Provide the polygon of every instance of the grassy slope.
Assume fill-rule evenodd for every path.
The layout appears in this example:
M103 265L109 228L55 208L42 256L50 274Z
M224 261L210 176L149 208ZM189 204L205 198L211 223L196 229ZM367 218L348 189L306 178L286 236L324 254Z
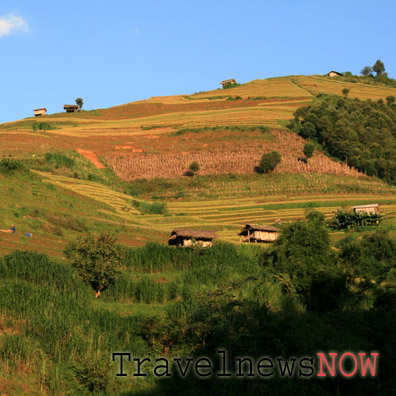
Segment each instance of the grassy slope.
M8 228L13 222L18 230L17 234L0 233L0 256L16 249L26 249L44 252L52 256L61 256L66 242L86 232L112 231L118 233L123 244L140 245L149 240L165 242L170 230L177 227L215 229L223 240L238 242L237 232L246 221L271 224L279 218L282 223L303 218L306 210L315 207L329 217L338 207L373 202L381 202L381 210L388 218L382 227L395 231L396 227L394 216L396 212L395 188L371 178L324 174L290 173L276 173L264 176L252 174L205 176L154 181L136 181L130 184L130 190L139 193L138 198L148 201L158 198L167 201L169 215L141 215L131 205L132 197L122 192L126 187L111 173L99 170L70 150L79 148L93 151L103 160L119 154L155 154L190 151L204 152L208 150L202 138L216 144L238 145L247 141L271 143L268 137L253 131L246 133L221 131L202 134L188 133L178 136L173 133L179 128L225 125L265 125L280 129L299 106L309 103L317 92L341 93L343 87L351 88L350 97L379 99L395 93L395 89L347 83L319 76L309 77L296 76L275 79L257 80L234 89L213 91L186 96L156 98L103 110L73 114L51 115L42 119L59 129L34 134L31 129L34 118L0 125L0 153L27 160L39 170L31 175L0 176L0 184L2 203L0 207L0 228ZM9 394L46 394L47 387L42 381L44 369L20 365L18 376L6 369L0 370L0 389ZM163 315L169 302L145 304L128 299L124 301L107 298L96 302L91 294L88 307L102 316L103 309L124 316L140 314L144 316ZM43 154L49 151L59 151L79 160L74 170L55 169L43 161ZM164 287L182 276L181 271L136 274L127 272L127 276L137 281L143 277L166 281ZM0 317L0 345L3 335L18 333L19 326L15 319ZM243 101L226 101L229 96L241 96ZM28 231L34 234L31 240L22 235ZM86 180L88 175L98 179L102 183ZM344 233L333 233L334 240L343 237ZM81 179L73 178L75 171L82 175ZM157 126L153 129L141 129L142 126Z
M392 213L394 188L376 180L363 177L343 176L343 169L336 177L334 169L325 174L327 168L341 167L318 152L307 166L296 159L301 155L303 140L280 129L264 134L258 130L207 130L197 133L193 130L180 134L175 133L179 128L227 125L245 126L262 125L281 128L297 108L310 102L317 92L340 93L345 86L350 89L349 97L378 99L395 93L396 89L378 86L348 83L322 76L293 76L263 80L256 80L232 89L211 91L189 95L158 97L110 108L71 114L55 114L39 119L57 128L46 132L32 132L31 125L38 120L32 118L0 125L0 153L27 160L36 168L44 171L36 181L0 179L5 198L1 210L0 228L8 228L14 222L18 230L33 232L34 237L31 241L19 235L0 234L0 249L4 253L17 248L31 248L58 256L66 241L80 234L69 225L53 225L47 220L56 213L79 219L92 231L111 230L119 233L122 240L131 245L138 245L147 240L166 241L166 236L173 227L186 227L215 229L224 240L237 241L236 231L247 221L272 224L276 219L290 221L303 217L306 207L318 207L329 217L339 206L370 202L383 202L384 213ZM131 205L132 197L123 193L116 176L97 169L75 153L76 149L92 150L104 161L108 159L113 166L127 158L126 167L129 173L137 162L142 164L137 173L142 177L146 168L154 175L161 175L163 170L171 169L177 155L181 162L172 179L156 181L135 181L128 188L132 193L147 201L158 198L168 201L169 215L141 215ZM277 174L262 176L251 174L237 174L239 169L249 159L271 149L282 151L283 159ZM49 151L58 151L79 160L77 167L69 171L51 168L43 159L43 154ZM214 162L213 166L201 164L201 174L235 172L230 176L202 176L194 178L180 178L181 172L195 158L207 159ZM109 185L71 178L76 171L93 180L101 180ZM241 146L245 151L240 162L231 163L238 156ZM254 161L242 173L251 173ZM284 201L286 206L267 206ZM243 100L226 100L238 96Z

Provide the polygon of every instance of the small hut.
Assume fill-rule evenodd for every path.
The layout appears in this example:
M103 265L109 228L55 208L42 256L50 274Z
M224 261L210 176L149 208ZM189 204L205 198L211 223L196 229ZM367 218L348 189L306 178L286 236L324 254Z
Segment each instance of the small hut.
M379 214L379 204L368 204L366 205L362 205L354 206L353 209L355 213L366 214Z
M212 242L214 238L218 238L218 235L212 231L194 230L176 229L171 232L171 234L167 244L171 245L175 245L178 247L188 247L195 246L208 247L212 246Z
M340 73L336 71L329 71L331 72L327 73L327 76L332 77L342 76L342 73Z
M69 113L71 112L75 112L80 111L80 106L76 104L77 105L64 105L64 110Z
M46 115L47 109L45 108L38 108L40 109L35 109L33 110L35 118L36 117Z
M228 85L231 84L236 84L236 80L234 79L227 79L229 80L225 80L220 83L221 84L223 88Z
M278 237L280 229L272 226L252 224L247 223L242 229L239 234L241 241L251 243L251 242L258 243L270 243L275 241Z

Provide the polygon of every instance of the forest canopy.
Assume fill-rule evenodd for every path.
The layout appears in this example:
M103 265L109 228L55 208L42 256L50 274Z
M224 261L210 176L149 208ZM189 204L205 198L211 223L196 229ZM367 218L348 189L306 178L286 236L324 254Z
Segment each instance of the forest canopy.
M333 95L318 94L314 104L300 108L294 113L294 119L290 121L288 127L304 138L319 143L328 154L371 176L376 176L392 184L396 184L396 105L394 96L388 96L385 101L381 99L377 101L368 100L362 101L357 98L351 99Z

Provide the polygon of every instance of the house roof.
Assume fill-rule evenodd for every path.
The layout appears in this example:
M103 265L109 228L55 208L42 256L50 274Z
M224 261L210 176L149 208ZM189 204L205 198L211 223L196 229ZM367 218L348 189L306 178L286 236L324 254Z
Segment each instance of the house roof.
M363 205L353 206L353 209L357 209L372 208L378 208L379 206L379 204L365 204L367 205Z
M174 239L179 236L182 237L187 238L206 239L211 240L215 238L218 238L218 236L214 231L194 230L178 229L176 229L171 232L170 240Z
M220 83L221 84L225 84L237 81L234 79L227 79L229 80L225 80Z
M47 109L45 108L38 108L40 109L35 109L32 111L36 112L34 111L38 111L42 110L47 111Z
M242 229L238 235L243 235L246 231L255 230L260 231L279 232L280 230L281 229L271 226L265 225L261 225L249 223L247 223L243 229L242 227Z
M66 105L65 103L64 108L64 109L71 108L75 108L79 109L80 107L80 106L76 104L74 105Z
M336 73L336 74L341 76L343 74L336 71L332 70L326 74L329 75L331 73Z

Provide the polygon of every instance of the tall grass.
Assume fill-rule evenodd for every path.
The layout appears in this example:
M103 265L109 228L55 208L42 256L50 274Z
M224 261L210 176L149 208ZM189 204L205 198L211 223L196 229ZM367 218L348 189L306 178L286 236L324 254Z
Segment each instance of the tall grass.
M188 268L191 264L194 254L194 252L190 249L176 249L172 247L153 242L149 242L143 247L126 249L125 258L123 264L125 268L135 272L149 273L162 272L175 269L178 270L182 270Z
M140 325L140 317L123 317L112 312L101 310L93 310L90 306L91 291L80 282L73 269L64 263L57 263L46 256L27 252L16 252L0 259L0 272L2 281L0 287L0 317L6 317L12 330L3 336L0 351L2 362L11 370L20 369L20 365L26 366L35 371L48 388L67 390L73 394L85 394L87 389L97 387L90 378L86 378L80 373L90 371L93 363L86 357L95 357L95 361L108 360L109 351L125 349L141 355L146 347L144 341L138 336ZM110 369L103 374L106 382L110 384L113 377ZM46 370L47 366L58 368L54 370ZM72 370L78 366L80 370ZM99 386L100 379L96 378Z
M74 165L74 160L69 158L62 154L56 153L51 153L49 152L45 154L45 160L49 163L54 164L56 169L61 168L65 168L72 169Z

